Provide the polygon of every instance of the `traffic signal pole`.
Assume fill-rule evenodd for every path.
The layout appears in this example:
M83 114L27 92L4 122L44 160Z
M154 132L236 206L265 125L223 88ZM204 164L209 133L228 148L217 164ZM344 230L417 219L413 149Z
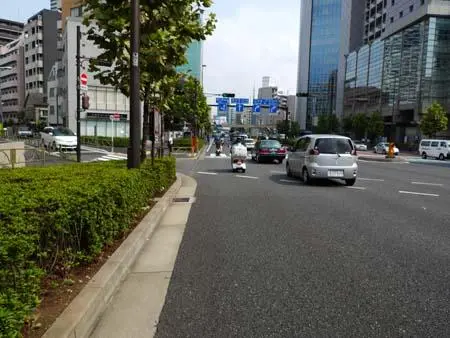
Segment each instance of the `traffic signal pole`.
M79 24L76 30L76 36L77 34L76 41L76 118L77 124L76 128L77 130L76 134L77 138L77 146L76 150L77 158L77 162L81 162L81 136L80 138L81 130L81 108L80 104L81 96L81 82L80 84L81 62L80 50L81 40L81 32Z

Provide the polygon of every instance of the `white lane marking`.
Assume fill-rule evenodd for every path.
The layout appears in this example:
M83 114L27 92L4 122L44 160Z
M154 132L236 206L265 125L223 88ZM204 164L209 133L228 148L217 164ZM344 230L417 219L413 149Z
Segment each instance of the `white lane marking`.
M242 175L235 175L235 177L243 178L254 179L259 179L259 177L252 176Z
M411 182L412 184L417 185L422 185L437 186L442 187L443 185L444 184L434 183L418 182Z
M208 158L228 158L228 155L223 153L218 156L214 153L212 154L210 154Z
M294 180L280 179L280 182L293 183L297 183L299 182Z
M423 193L419 192L403 191L399 191L400 194L404 194L417 195L433 197L439 197L439 195L437 194Z
M212 146L213 142L213 140L211 140L209 145L206 151L208 153L210 150Z
M211 172L197 172L198 174L207 175L219 175L217 173Z
M382 179L378 179L368 178L364 178L358 177L357 180L368 181L374 181L383 182L386 180Z
M347 186L345 187L349 189L362 190L366 190L366 188L364 187Z
M270 173L275 174L286 174L286 172L284 171L270 171Z

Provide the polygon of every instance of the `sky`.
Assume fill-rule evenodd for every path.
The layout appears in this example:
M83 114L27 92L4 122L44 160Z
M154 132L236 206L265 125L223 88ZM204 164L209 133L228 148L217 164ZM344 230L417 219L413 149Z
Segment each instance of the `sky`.
M216 0L211 10L216 14L218 20L216 30L204 43L204 82L205 92L212 93L218 93L231 92L240 97L251 97L254 87L261 87L263 76L270 76L272 85L278 86L280 90L295 95L297 72L299 32L300 20L300 0ZM20 0L10 1L2 0L4 3L0 14L2 18L19 21L24 21L43 8L49 8L51 0Z

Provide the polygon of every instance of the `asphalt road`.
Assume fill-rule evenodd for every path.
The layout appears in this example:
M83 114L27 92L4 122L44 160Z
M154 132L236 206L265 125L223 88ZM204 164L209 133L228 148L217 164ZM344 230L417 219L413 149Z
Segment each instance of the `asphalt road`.
M328 182L306 187L299 180L289 179L284 175L284 165L249 163L246 175L231 174L229 158L212 158L207 154L203 159L178 161L179 170L193 174L198 182L197 197L191 212L158 326L157 337L392 337L400 336L450 337L450 169L409 163L360 163L360 176L354 187L345 187L342 183Z

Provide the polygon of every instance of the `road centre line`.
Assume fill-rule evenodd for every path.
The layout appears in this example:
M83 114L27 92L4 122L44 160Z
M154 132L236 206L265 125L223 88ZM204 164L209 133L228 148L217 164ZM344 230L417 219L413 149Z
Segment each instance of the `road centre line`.
M404 194L417 195L424 196L435 197L439 197L439 195L437 194L423 193L419 192L403 191L399 191L400 194Z
M362 190L366 190L366 187L362 187L348 186L344 186L349 189Z
M411 184L417 185L421 185L436 186L442 187L443 185L444 184L435 183L419 182L411 182Z
M374 181L383 182L386 180L382 179L379 179L365 178L358 177L357 180L368 181Z
M286 174L286 172L284 171L270 171L270 173L275 174Z
M235 177L243 178L254 179L259 179L259 177L252 176L240 175L235 175Z
M211 172L197 172L198 174L207 175L219 175L217 173Z

